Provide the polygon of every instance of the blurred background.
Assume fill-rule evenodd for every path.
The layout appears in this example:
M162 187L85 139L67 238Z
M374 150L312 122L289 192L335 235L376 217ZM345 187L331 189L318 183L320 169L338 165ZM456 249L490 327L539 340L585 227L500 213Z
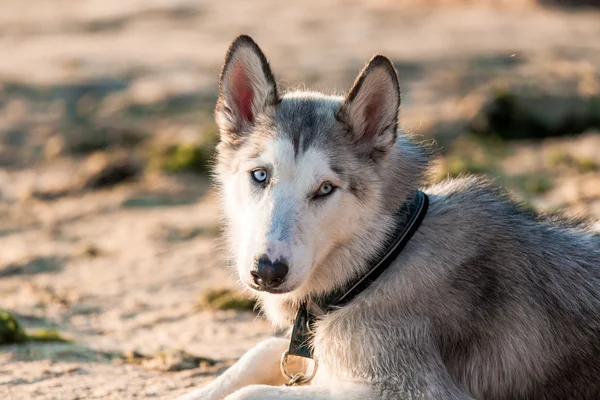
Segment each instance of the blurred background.
M600 0L343 0L290 2L226 0L1 0L0 11L0 309L0 397L6 399L170 398L209 381L250 347L273 332L252 310L253 303L238 292L225 263L226 253L219 241L218 201L208 179L209 160L217 138L213 117L218 75L228 43L241 32L253 36L265 52L283 89L307 88L343 94L366 61L377 52L391 57L398 70L402 91L401 126L421 140L436 142L440 150L434 180L470 173L487 175L508 188L524 207L540 212L562 212L592 221L600 220Z

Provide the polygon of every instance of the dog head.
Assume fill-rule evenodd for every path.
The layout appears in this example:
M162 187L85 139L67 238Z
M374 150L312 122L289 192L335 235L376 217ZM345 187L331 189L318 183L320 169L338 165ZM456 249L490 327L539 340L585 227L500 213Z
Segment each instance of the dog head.
M275 80L265 56L255 42L247 36L240 36L229 47L220 77L220 95L216 109L216 119L220 132L216 176L222 191L229 234L240 280L253 290L271 294L324 292L348 280L355 271L352 266L332 268L326 262L333 253L347 250L351 246L368 248L379 235L375 227L390 193L397 189L388 187L395 184L385 178L397 160L390 156L397 140L397 116L400 103L400 94L397 76L392 63L384 56L375 56L360 73L349 92L343 97L306 92L295 92L280 96Z

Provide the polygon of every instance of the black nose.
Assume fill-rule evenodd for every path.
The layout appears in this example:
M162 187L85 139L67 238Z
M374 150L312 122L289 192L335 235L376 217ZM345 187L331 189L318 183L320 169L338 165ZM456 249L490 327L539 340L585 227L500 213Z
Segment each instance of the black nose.
M273 264L265 254L255 261L254 267L251 272L254 282L259 286L266 289L271 288L276 288L282 284L288 272L288 266L286 261L282 259L279 259L275 262Z

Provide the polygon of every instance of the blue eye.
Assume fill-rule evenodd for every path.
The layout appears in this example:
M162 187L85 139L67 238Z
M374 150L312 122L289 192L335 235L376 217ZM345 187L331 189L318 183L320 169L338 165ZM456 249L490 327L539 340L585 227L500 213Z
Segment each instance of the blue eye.
M252 177L255 181L259 183L265 183L268 177L267 171L264 169L256 169L251 172Z
M317 192L317 196L326 196L330 194L334 191L335 187L329 182L324 182L320 187Z

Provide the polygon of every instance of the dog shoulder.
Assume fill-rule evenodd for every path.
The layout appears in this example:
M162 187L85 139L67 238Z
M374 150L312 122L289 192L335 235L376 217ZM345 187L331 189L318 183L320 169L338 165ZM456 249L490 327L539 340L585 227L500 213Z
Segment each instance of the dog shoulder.
M566 216L559 213L538 214L516 200L507 190L496 184L490 179L484 177L467 176L459 178L447 180L432 186L424 190L430 195L431 205L428 214L429 221L424 223L437 233L438 240L450 240L454 246L468 247L472 244L479 246L483 244L492 245L496 249L500 246L510 254L517 252L532 254L545 251L556 253L573 253L574 258L581 258L581 248L590 249L585 257L596 260L600 259L600 235L596 227L586 220Z
M510 196L508 192L500 186L495 184L491 179L480 176L466 175L458 178L445 180L430 187L425 191L441 201L444 206L461 206L468 204L477 210L505 207L518 208L518 206Z

